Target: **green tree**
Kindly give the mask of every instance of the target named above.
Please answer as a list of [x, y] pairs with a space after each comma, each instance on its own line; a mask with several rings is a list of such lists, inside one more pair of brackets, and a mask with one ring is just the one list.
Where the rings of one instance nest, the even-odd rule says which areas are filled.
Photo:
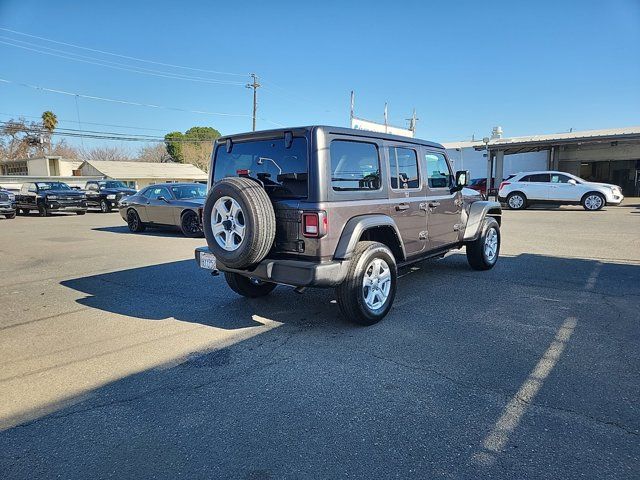
[[52, 111], [44, 111], [41, 116], [42, 120], [42, 124], [43, 128], [47, 131], [47, 136], [48, 150], [51, 154], [52, 146], [52, 138], [53, 132], [57, 126], [58, 122], [57, 117]]
[[[222, 135], [219, 131], [211, 127], [205, 127], [195, 126], [182, 133], [177, 131], [168, 133], [164, 136], [167, 151], [174, 161], [182, 163], [191, 163], [202, 166], [202, 149], [211, 151], [214, 141]], [[193, 152], [199, 152], [197, 155]]]

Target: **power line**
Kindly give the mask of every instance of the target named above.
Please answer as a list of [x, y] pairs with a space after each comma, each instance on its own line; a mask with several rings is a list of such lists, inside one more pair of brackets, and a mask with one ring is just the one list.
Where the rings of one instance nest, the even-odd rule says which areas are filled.
[[174, 79], [213, 84], [237, 86], [244, 86], [243, 82], [228, 81], [189, 76], [167, 72], [162, 72], [155, 70], [131, 66], [117, 66], [122, 64], [96, 59], [90, 60], [86, 60], [82, 58], [74, 58], [77, 57], [92, 58], [58, 50], [47, 47], [39, 47], [54, 51], [63, 52], [64, 54], [55, 53], [41, 50], [1, 40], [0, 44], [7, 45], [41, 54], [48, 55], [56, 57], [118, 70], [164, 78]]
[[[147, 127], [141, 127], [124, 125], [114, 124], [109, 124], [99, 123], [93, 122], [83, 121], [84, 124], [89, 125], [101, 126], [122, 128], [138, 130], [157, 131], [166, 132], [166, 129], [153, 128]], [[11, 117], [26, 118], [41, 119], [41, 116], [37, 116], [20, 114], [12, 114], [4, 112], [0, 112], [0, 115]], [[77, 120], [70, 120], [58, 119], [59, 122], [66, 123], [72, 123], [77, 124]]]
[[206, 73], [237, 76], [245, 76], [247, 75], [238, 73], [210, 70], [191, 67], [173, 64], [154, 61], [115, 53], [81, 46], [74, 44], [59, 41], [26, 33], [2, 27], [0, 27], [1, 30], [15, 34], [24, 36], [61, 45], [67, 46], [93, 52], [141, 62], [158, 65], [184, 69], [194, 71], [198, 71]]

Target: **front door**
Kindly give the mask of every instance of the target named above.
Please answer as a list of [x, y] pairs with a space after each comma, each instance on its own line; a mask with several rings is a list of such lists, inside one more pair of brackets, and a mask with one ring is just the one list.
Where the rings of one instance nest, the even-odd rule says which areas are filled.
[[151, 188], [145, 208], [146, 212], [147, 221], [158, 224], [173, 224], [173, 210], [170, 205], [171, 200], [173, 198], [168, 188], [161, 186]]
[[570, 177], [559, 173], [551, 173], [550, 178], [549, 191], [549, 195], [548, 199], [551, 201], [570, 202], [576, 202], [581, 200], [583, 188], [576, 183], [569, 183]]
[[407, 257], [411, 257], [419, 254], [425, 250], [427, 241], [427, 229], [426, 192], [425, 183], [419, 169], [419, 152], [411, 146], [389, 145], [386, 149], [390, 175], [389, 186], [390, 212], [401, 233]]
[[448, 245], [454, 244], [459, 241], [459, 235], [462, 204], [462, 195], [460, 191], [451, 192], [454, 182], [454, 178], [446, 156], [440, 151], [433, 151], [425, 149], [423, 153], [428, 186], [426, 203], [428, 214], [427, 225], [429, 250], [433, 250], [443, 248]]

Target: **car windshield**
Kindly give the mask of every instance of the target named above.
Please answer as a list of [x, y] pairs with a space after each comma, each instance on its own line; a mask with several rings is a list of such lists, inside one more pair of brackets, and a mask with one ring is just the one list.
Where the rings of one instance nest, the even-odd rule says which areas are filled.
[[39, 190], [71, 190], [71, 189], [66, 183], [60, 182], [37, 182], [37, 186]]
[[123, 182], [119, 181], [101, 181], [103, 182], [99, 182], [99, 185], [100, 189], [110, 189], [127, 188], [127, 187]]
[[232, 145], [231, 151], [227, 152], [226, 144], [217, 145], [214, 163], [214, 182], [226, 177], [239, 176], [246, 176], [257, 179], [262, 183], [270, 196], [276, 198], [305, 198], [308, 194], [308, 155], [306, 137], [294, 137], [290, 147], [286, 148], [284, 139], [265, 140], [241, 142]]
[[176, 199], [192, 199], [197, 198], [199, 199], [206, 198], [207, 194], [207, 189], [205, 185], [199, 184], [192, 184], [190, 185], [180, 185], [172, 186], [171, 190]]

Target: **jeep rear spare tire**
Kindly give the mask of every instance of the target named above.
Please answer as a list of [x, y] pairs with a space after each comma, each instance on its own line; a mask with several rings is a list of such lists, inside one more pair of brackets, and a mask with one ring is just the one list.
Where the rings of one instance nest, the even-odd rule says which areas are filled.
[[203, 217], [203, 227], [209, 249], [222, 264], [230, 268], [244, 268], [258, 263], [266, 257], [274, 241], [276, 229], [275, 213], [267, 193], [259, 183], [251, 179], [242, 177], [228, 177], [219, 181], [212, 187], [204, 207]]

